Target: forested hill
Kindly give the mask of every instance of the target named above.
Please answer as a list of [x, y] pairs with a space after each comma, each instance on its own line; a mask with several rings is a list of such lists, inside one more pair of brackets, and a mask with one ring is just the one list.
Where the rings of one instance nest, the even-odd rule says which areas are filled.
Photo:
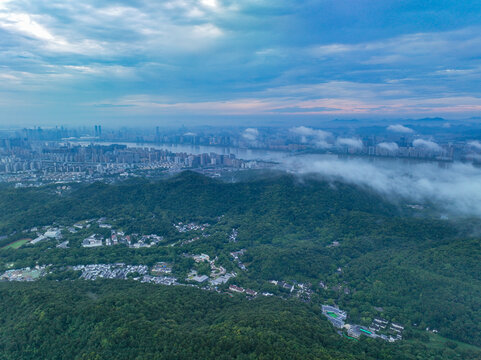
[[226, 183], [208, 178], [193, 172], [185, 172], [166, 181], [150, 182], [141, 179], [115, 185], [99, 183], [81, 187], [62, 197], [57, 196], [35, 189], [2, 189], [0, 203], [5, 211], [0, 216], [3, 227], [0, 232], [8, 232], [22, 226], [36, 226], [40, 220], [46, 224], [62, 220], [83, 219], [91, 217], [129, 213], [141, 220], [157, 213], [166, 213], [170, 216], [181, 218], [194, 217], [211, 217], [227, 214], [255, 214], [259, 216], [269, 215], [279, 221], [296, 225], [304, 225], [313, 220], [320, 221], [351, 211], [384, 214], [393, 214], [397, 211], [394, 206], [376, 195], [346, 184], [321, 182], [313, 179], [300, 179], [290, 176], [277, 176], [273, 179], [266, 179], [235, 183]]
[[[402, 357], [402, 348], [394, 349], [384, 344], [356, 343], [339, 337], [324, 320], [318, 318], [319, 309], [313, 309], [302, 304], [295, 304], [272, 298], [249, 301], [187, 288], [170, 288], [142, 284], [103, 281], [99, 283], [72, 283], [0, 284], [0, 304], [3, 310], [0, 315], [0, 359], [110, 359], [279, 359], [374, 360], [391, 353]], [[405, 345], [411, 351], [421, 353], [426, 347]]]
[[[161, 181], [135, 179], [112, 185], [102, 183], [24, 188], [1, 187], [0, 193], [0, 271], [47, 265], [48, 276], [30, 284], [0, 283], [2, 314], [0, 318], [0, 358], [54, 358], [71, 357], [77, 346], [85, 350], [77, 354], [78, 359], [122, 358], [122, 343], [131, 344], [132, 352], [123, 358], [179, 358], [186, 357], [209, 358], [295, 358], [294, 354], [302, 354], [299, 358], [354, 359], [481, 359], [481, 250], [477, 219], [459, 219], [455, 222], [434, 218], [429, 210], [408, 207], [401, 201], [394, 203], [371, 191], [341, 182], [328, 182], [312, 177], [298, 177], [284, 174], [236, 182], [222, 182], [191, 172], [183, 173]], [[152, 267], [159, 262], [168, 263], [181, 286], [142, 284], [129, 280], [82, 280], [71, 266], [119, 263]], [[370, 326], [376, 317], [404, 325], [403, 340], [394, 344], [362, 338], [358, 341], [340, 337], [320, 312], [320, 304], [334, 304], [347, 311], [349, 322]], [[187, 278], [192, 271], [213, 278], [209, 264], [192, 260], [194, 254], [206, 254], [234, 277], [210, 290], [186, 289]], [[114, 232], [135, 238], [155, 234], [158, 240], [153, 246], [137, 247], [125, 242], [113, 245], [106, 242]], [[61, 229], [62, 239], [47, 238], [32, 245], [29, 241], [49, 229]], [[228, 290], [230, 285], [253, 289], [258, 294], [251, 300]], [[98, 247], [85, 247], [82, 242], [94, 235], [104, 239]], [[296, 284], [297, 293], [274, 284]], [[192, 230], [178, 230], [188, 224], [194, 224]], [[54, 355], [56, 347], [64, 355]]]
[[93, 282], [79, 281], [20, 283], [0, 283], [0, 360], [33, 360], [42, 359], [57, 360], [72, 359], [76, 360], [185, 359], [268, 359], [372, 360], [389, 359], [397, 360], [442, 359], [453, 360], [457, 359], [478, 360], [481, 350], [454, 342], [441, 342], [409, 340], [394, 344], [363, 338], [360, 342], [339, 336], [328, 322], [320, 315], [320, 305], [301, 303], [295, 300], [287, 301], [276, 298], [263, 298], [252, 301], [185, 287], [165, 287], [128, 281], [105, 280]]

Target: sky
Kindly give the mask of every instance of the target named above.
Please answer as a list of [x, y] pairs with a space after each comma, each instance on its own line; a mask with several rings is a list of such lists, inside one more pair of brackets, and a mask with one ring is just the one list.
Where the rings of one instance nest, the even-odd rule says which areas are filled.
[[27, 0], [0, 0], [0, 126], [92, 124], [117, 125], [121, 124], [168, 125], [172, 123], [234, 125], [254, 124], [321, 125], [326, 119], [343, 118], [373, 119], [410, 118], [441, 116], [450, 119], [461, 119], [481, 115], [481, 2], [477, 0], [347, 0], [343, 1], [319, 0], [167, 0], [163, 1]]

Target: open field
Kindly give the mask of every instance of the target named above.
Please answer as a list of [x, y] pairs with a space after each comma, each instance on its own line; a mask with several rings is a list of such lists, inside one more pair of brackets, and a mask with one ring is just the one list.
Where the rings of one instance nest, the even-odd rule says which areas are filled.
[[21, 239], [13, 242], [3, 247], [3, 249], [17, 249], [19, 248], [31, 240], [31, 239], [26, 238], [28, 239]]

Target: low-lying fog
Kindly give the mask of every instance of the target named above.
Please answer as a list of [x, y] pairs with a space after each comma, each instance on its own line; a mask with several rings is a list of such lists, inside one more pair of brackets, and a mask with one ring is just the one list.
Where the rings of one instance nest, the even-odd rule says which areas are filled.
[[481, 217], [481, 169], [470, 164], [456, 163], [439, 164], [435, 162], [416, 162], [397, 159], [388, 160], [352, 158], [345, 159], [333, 156], [311, 155], [293, 156], [284, 158], [280, 165], [283, 169], [300, 174], [318, 174], [329, 180], [340, 180], [370, 188], [388, 197], [397, 198], [401, 197], [414, 203], [433, 202], [452, 215], [464, 215]]

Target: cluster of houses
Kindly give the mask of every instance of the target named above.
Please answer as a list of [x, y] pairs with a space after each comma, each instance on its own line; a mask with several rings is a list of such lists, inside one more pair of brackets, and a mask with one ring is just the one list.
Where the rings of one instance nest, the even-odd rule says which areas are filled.
[[[245, 289], [236, 285], [230, 285], [229, 287], [229, 291], [239, 293], [244, 293], [249, 296], [253, 297], [257, 296], [258, 293], [255, 291], [251, 289]], [[266, 296], [268, 296], [267, 294]]]
[[110, 238], [106, 240], [106, 245], [108, 246], [120, 244], [124, 244], [132, 248], [137, 248], [150, 247], [156, 245], [165, 239], [161, 236], [155, 234], [147, 235], [143, 235], [135, 234], [127, 235], [122, 231], [112, 230]]
[[296, 281], [292, 281], [292, 283], [286, 282], [285, 281], [271, 280], [270, 283], [286, 290], [293, 296], [297, 297], [304, 301], [310, 301], [313, 292], [310, 283], [301, 283]]
[[[88, 280], [94, 280], [99, 278], [106, 279], [127, 279], [130, 277], [144, 283], [152, 283], [164, 285], [186, 285], [178, 282], [176, 278], [171, 276], [172, 270], [171, 264], [164, 262], [158, 262], [150, 269], [145, 265], [127, 265], [123, 263], [79, 265], [73, 267], [73, 270], [82, 271], [81, 278]], [[233, 273], [227, 273], [224, 267], [215, 265], [215, 259], [211, 260], [207, 254], [201, 254], [199, 255], [187, 255], [193, 258], [197, 262], [208, 262], [211, 267], [211, 272], [210, 276], [204, 275], [199, 275], [196, 270], [192, 270], [185, 280], [192, 285], [193, 282], [199, 285], [209, 284], [207, 286], [203, 286], [202, 289], [211, 290], [217, 289], [217, 286], [226, 283], [237, 274]], [[253, 298], [259, 295], [257, 291], [250, 289], [245, 289], [237, 285], [229, 285], [229, 292], [246, 294], [249, 298]], [[297, 287], [301, 289], [308, 286], [303, 284], [297, 284], [288, 286]], [[273, 294], [268, 292], [264, 292], [260, 295], [267, 296], [273, 296]], [[288, 283], [278, 282], [282, 286]], [[135, 276], [128, 276], [133, 273]]]
[[148, 266], [144, 265], [127, 265], [123, 263], [117, 263], [113, 264], [101, 264], [79, 265], [73, 267], [73, 270], [82, 271], [81, 278], [88, 280], [94, 280], [98, 278], [113, 279], [127, 279], [129, 274], [135, 274], [141, 277], [148, 274]]
[[[75, 233], [79, 230], [81, 230], [85, 228], [90, 228], [92, 222], [96, 220], [94, 219], [88, 219], [90, 220], [86, 220], [78, 222], [67, 228], [67, 230], [71, 233]], [[100, 220], [99, 218], [98, 222]]]
[[[27, 239], [29, 244], [34, 245], [39, 243], [45, 240], [49, 240], [53, 239], [56, 240], [60, 240], [63, 238], [62, 231], [67, 230], [74, 230], [73, 226], [67, 228], [62, 226], [58, 226], [48, 225], [50, 226], [36, 227], [31, 227], [33, 228], [23, 230], [22, 233], [29, 234]], [[0, 241], [8, 237], [16, 234], [16, 230], [13, 233], [7, 236], [0, 236]], [[32, 233], [36, 234], [34, 236], [30, 235]], [[30, 238], [33, 237], [33, 239]]]
[[[129, 278], [129, 274], [134, 274], [133, 279], [145, 282], [166, 285], [183, 285], [177, 282], [177, 278], [169, 276], [172, 272], [171, 264], [164, 262], [158, 262], [150, 269], [145, 265], [127, 265], [123, 263], [107, 264], [101, 264], [79, 265], [73, 267], [73, 270], [82, 272], [81, 278], [88, 280], [94, 280], [98, 278], [109, 279], [125, 279]], [[199, 284], [207, 283], [213, 288], [225, 283], [237, 275], [234, 273], [227, 273], [223, 267], [215, 265], [215, 260], [210, 260], [209, 256], [205, 254], [191, 256], [199, 262], [206, 261], [210, 263], [212, 272], [210, 277], [205, 275], [198, 275], [196, 270], [192, 270], [186, 279], [189, 282], [195, 282]], [[249, 290], [248, 294], [254, 294]]]
[[38, 279], [46, 274], [46, 270], [45, 266], [37, 266], [33, 268], [28, 267], [20, 269], [14, 269], [5, 271], [0, 277], [0, 281], [33, 281]]
[[209, 276], [205, 275], [198, 275], [198, 272], [195, 270], [191, 270], [186, 279], [186, 281], [191, 281], [199, 283], [202, 283], [208, 280], [209, 278]]
[[82, 247], [88, 247], [111, 246], [121, 244], [127, 245], [128, 247], [135, 248], [141, 248], [154, 246], [163, 241], [163, 237], [158, 235], [153, 234], [149, 235], [141, 235], [137, 234], [127, 235], [121, 231], [111, 230], [111, 236], [104, 239], [101, 235], [93, 234], [86, 238], [82, 242]]
[[[298, 298], [302, 301], [309, 301], [312, 294], [311, 285], [307, 283], [305, 284], [296, 282], [293, 284], [288, 283], [283, 281], [271, 280], [270, 283], [285, 289], [289, 291], [290, 296], [294, 296]], [[228, 289], [232, 292], [240, 293], [244, 293], [252, 297], [256, 297], [258, 293], [256, 291], [249, 289], [245, 289], [236, 285], [230, 285]], [[267, 292], [262, 292], [261, 295], [264, 296], [274, 296], [274, 294]]]
[[[196, 263], [205, 262], [205, 261], [210, 262], [210, 256], [206, 254], [202, 254], [198, 255], [195, 254], [191, 256], [190, 257], [192, 257]], [[188, 257], [189, 257], [189, 255], [187, 255]]]
[[292, 281], [292, 283], [287, 282], [285, 281], [275, 280], [271, 280], [270, 283], [277, 286], [289, 291], [291, 293], [302, 294], [306, 294], [310, 295], [312, 294], [311, 285], [310, 283], [301, 283], [296, 281]]
[[103, 237], [100, 237], [102, 236], [95, 234], [93, 234], [91, 235], [82, 241], [82, 247], [96, 247], [103, 246]]
[[179, 245], [182, 246], [192, 243], [200, 239], [200, 237], [198, 236], [196, 236], [190, 239], [186, 240], [184, 240], [179, 242]]
[[[145, 235], [134, 234], [128, 235], [121, 231], [111, 230], [111, 235], [107, 238], [95, 233], [90, 235], [82, 241], [82, 247], [90, 248], [91, 247], [110, 246], [120, 244], [124, 244], [132, 248], [137, 248], [150, 247], [156, 245], [164, 240], [163, 236], [155, 235], [157, 234]], [[91, 227], [92, 223], [97, 222], [100, 229], [112, 229], [112, 225], [107, 223], [105, 218], [98, 219], [91, 219], [78, 222], [71, 226], [65, 227], [60, 226], [56, 227], [46, 226], [41, 232], [36, 226], [28, 231], [37, 233], [37, 237], [29, 242], [34, 245], [44, 240], [50, 239], [61, 240], [62, 238], [62, 231], [67, 231], [73, 234], [83, 229], [87, 229]], [[63, 242], [58, 244], [57, 247], [62, 248], [68, 248], [68, 241]]]
[[274, 285], [278, 286], [287, 290], [291, 293], [294, 291], [295, 287], [295, 285], [287, 282], [275, 280], [270, 280], [269, 282]]
[[146, 283], [152, 283], [157, 284], [170, 286], [171, 285], [181, 285], [177, 282], [177, 278], [170, 276], [156, 276], [144, 275], [141, 280], [141, 282]]
[[199, 230], [203, 231], [208, 227], [211, 225], [207, 223], [200, 225], [192, 222], [190, 223], [185, 224], [182, 222], [180, 222], [176, 224], [174, 222], [173, 226], [177, 229], [177, 231], [182, 233], [191, 231], [195, 231]]
[[[322, 312], [333, 325], [336, 328], [347, 331], [347, 335], [353, 338], [357, 339], [364, 335], [373, 338], [379, 338], [386, 341], [392, 342], [397, 341], [402, 339], [402, 332], [405, 328], [400, 324], [390, 323], [386, 320], [377, 318], [374, 319], [372, 325], [368, 327], [360, 325], [346, 323], [347, 313], [337, 307], [329, 305], [322, 305]], [[344, 333], [340, 332], [341, 336]]]
[[180, 285], [175, 277], [169, 276], [155, 276], [161, 274], [171, 274], [171, 267], [165, 263], [159, 263], [154, 266], [151, 271], [152, 275], [149, 274], [148, 266], [144, 265], [127, 265], [123, 263], [116, 263], [114, 264], [101, 264], [79, 265], [73, 267], [73, 270], [82, 271], [81, 278], [88, 280], [95, 280], [99, 278], [106, 279], [122, 279], [124, 280], [128, 278], [130, 274], [136, 275], [132, 279], [146, 283], [152, 283], [164, 285]]
[[245, 253], [246, 249], [242, 249], [240, 250], [235, 252], [231, 252], [230, 255], [233, 256], [234, 260], [234, 262], [236, 262], [240, 269], [244, 271], [247, 271], [247, 267], [241, 262], [240, 257]]
[[387, 331], [394, 336], [396, 340], [401, 340], [402, 338], [402, 333], [404, 329], [402, 325], [394, 323], [390, 323], [386, 320], [381, 318], [374, 318], [374, 319], [370, 327], [369, 327], [371, 331], [377, 332], [381, 331], [385, 332]]
[[[184, 240], [180, 240], [169, 245], [169, 247], [180, 246], [182, 246], [190, 244], [201, 239], [199, 238], [201, 237], [197, 236], [192, 237], [192, 238]], [[202, 233], [202, 237], [206, 238], [210, 236], [209, 234]]]
[[208, 281], [209, 284], [214, 287], [218, 286], [227, 282], [237, 274], [233, 273], [227, 273], [225, 268], [221, 266], [216, 266], [215, 262], [217, 258], [211, 260], [209, 255], [205, 254], [195, 255], [191, 255], [185, 254], [185, 256], [192, 257], [196, 263], [204, 262], [208, 262], [210, 266], [211, 271], [210, 276], [204, 275], [198, 275], [196, 270], [192, 270], [188, 275], [186, 279], [187, 281], [191, 281], [199, 283], [199, 284]]
[[[113, 230], [112, 225], [107, 223], [104, 217], [99, 219], [91, 219], [80, 221], [70, 226], [64, 227], [60, 226], [56, 227], [44, 227], [41, 233], [37, 227], [25, 231], [37, 232], [37, 237], [30, 241], [31, 244], [36, 244], [44, 240], [51, 239], [62, 240], [62, 231], [67, 231], [73, 234], [80, 230], [90, 228], [94, 222], [98, 222], [98, 227], [102, 229], [111, 229], [111, 235], [108, 237], [93, 233], [83, 240], [81, 246], [87, 248], [123, 244], [132, 248], [139, 248], [150, 247], [156, 245], [164, 240], [163, 236], [153, 234], [149, 235], [145, 235], [133, 234], [127, 235], [122, 231]], [[172, 225], [181, 233], [198, 230], [203, 231], [211, 224], [198, 224], [193, 222], [185, 223], [180, 222]], [[178, 245], [183, 246], [199, 240], [199, 235], [187, 240], [183, 240], [170, 246]], [[236, 229], [232, 229], [232, 233], [229, 236], [229, 241], [236, 242], [238, 233]], [[68, 248], [68, 240], [58, 244], [57, 247], [62, 248]], [[203, 238], [210, 235], [202, 233]], [[245, 270], [244, 266], [240, 264], [241, 269]]]
[[155, 264], [154, 265], [151, 270], [151, 273], [155, 275], [168, 274], [172, 273], [172, 268], [171, 264], [164, 262], [159, 262]]
[[[51, 228], [49, 227], [43, 234], [39, 233], [37, 233], [38, 236], [34, 239], [29, 242], [34, 245], [44, 240], [49, 239], [54, 239], [58, 240], [62, 238], [62, 236], [61, 229], [57, 228]], [[34, 228], [31, 230], [38, 231], [36, 230], [38, 229]]]
[[232, 278], [236, 276], [236, 274], [234, 273], [226, 273], [222, 275], [221, 275], [209, 280], [209, 283], [213, 286], [218, 286], [222, 284], [226, 283]]

